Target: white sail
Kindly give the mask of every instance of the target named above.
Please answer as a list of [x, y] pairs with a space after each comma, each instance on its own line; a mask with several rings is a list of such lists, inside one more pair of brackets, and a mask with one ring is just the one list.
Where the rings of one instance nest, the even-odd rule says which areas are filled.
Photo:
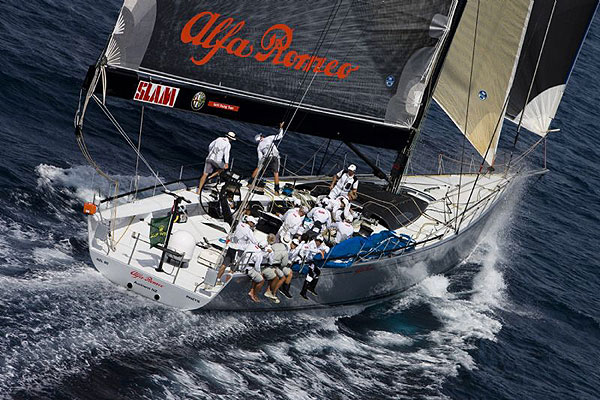
[[433, 97], [489, 165], [493, 165], [498, 141], [507, 104], [507, 100], [515, 74], [533, 2], [529, 0], [469, 0], [451, 46]]

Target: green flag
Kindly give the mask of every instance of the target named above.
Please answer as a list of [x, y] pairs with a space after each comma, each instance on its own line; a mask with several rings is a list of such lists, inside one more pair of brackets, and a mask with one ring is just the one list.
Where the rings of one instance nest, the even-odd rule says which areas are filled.
[[149, 236], [150, 240], [150, 246], [153, 247], [164, 244], [167, 234], [169, 224], [170, 220], [170, 214], [166, 215], [168, 216], [156, 218], [152, 218], [150, 224], [150, 232]]

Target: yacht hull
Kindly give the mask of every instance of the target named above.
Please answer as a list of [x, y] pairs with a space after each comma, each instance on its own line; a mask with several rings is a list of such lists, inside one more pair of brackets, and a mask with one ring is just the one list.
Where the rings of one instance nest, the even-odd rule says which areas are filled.
[[387, 257], [376, 261], [363, 263], [349, 268], [323, 268], [317, 287], [318, 297], [308, 293], [308, 301], [299, 295], [306, 275], [295, 275], [291, 285], [292, 299], [285, 298], [282, 294], [277, 295], [281, 301], [277, 304], [262, 296], [260, 303], [253, 302], [247, 294], [250, 288], [250, 279], [244, 275], [234, 275], [217, 297], [205, 306], [204, 309], [227, 311], [302, 310], [310, 310], [357, 305], [368, 306], [400, 295], [406, 290], [429, 276], [446, 272], [466, 259], [476, 247], [480, 238], [488, 228], [505, 199], [502, 195], [491, 207], [457, 235], [428, 246], [393, 257]]

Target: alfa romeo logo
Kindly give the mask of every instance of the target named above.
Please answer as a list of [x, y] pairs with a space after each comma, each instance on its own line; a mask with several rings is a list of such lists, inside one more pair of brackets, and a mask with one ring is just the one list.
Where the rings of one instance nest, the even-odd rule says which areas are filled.
[[197, 92], [192, 99], [191, 103], [191, 107], [194, 111], [198, 111], [199, 110], [204, 106], [206, 99], [206, 95], [202, 92]]

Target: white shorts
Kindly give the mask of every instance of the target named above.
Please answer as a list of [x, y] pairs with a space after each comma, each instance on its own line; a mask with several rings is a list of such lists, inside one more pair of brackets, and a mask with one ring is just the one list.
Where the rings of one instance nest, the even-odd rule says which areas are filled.
[[217, 162], [211, 159], [207, 159], [205, 160], [204, 171], [202, 171], [206, 174], [211, 174], [215, 171], [223, 168]]
[[264, 280], [261, 274], [253, 268], [252, 269], [248, 269], [247, 268], [246, 273], [254, 282], [259, 283], [263, 281]]

